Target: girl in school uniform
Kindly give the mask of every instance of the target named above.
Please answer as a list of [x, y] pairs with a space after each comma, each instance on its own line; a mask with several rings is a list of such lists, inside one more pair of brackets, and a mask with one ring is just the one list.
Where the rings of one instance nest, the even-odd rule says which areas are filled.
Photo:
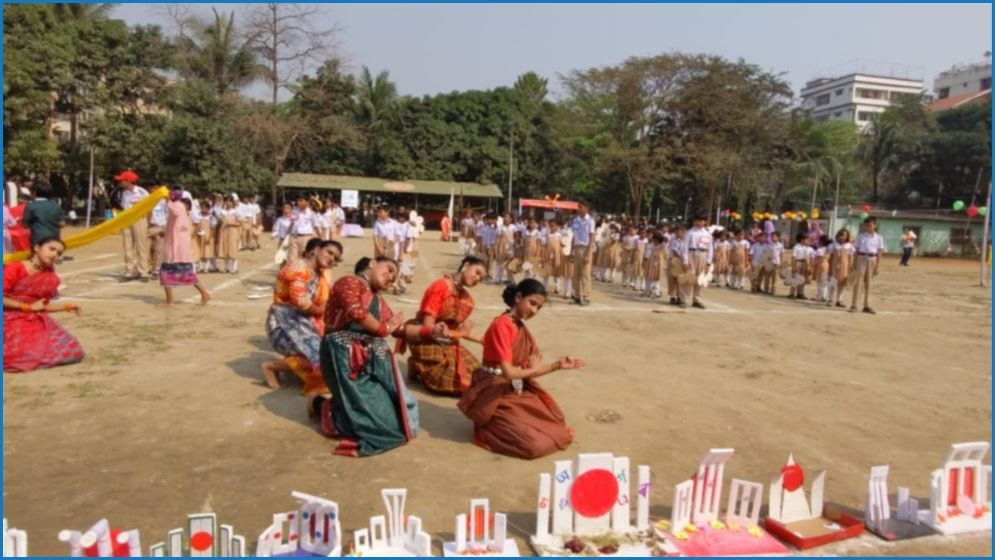
[[524, 251], [523, 260], [523, 270], [525, 270], [525, 278], [541, 277], [541, 245], [536, 220], [530, 219], [527, 224], [527, 228], [523, 234]]
[[637, 245], [638, 239], [635, 228], [628, 226], [621, 240], [620, 262], [622, 267], [622, 287], [627, 288], [631, 287], [635, 284], [634, 271], [634, 255]]
[[203, 200], [200, 204], [199, 212], [194, 216], [194, 245], [198, 260], [197, 268], [199, 272], [206, 273], [211, 269], [210, 265], [214, 258], [214, 243], [213, 234], [216, 224], [216, 219], [212, 211], [211, 203], [207, 200]]
[[681, 298], [681, 294], [680, 277], [684, 275], [686, 269], [683, 260], [684, 250], [686, 241], [685, 236], [686, 231], [684, 225], [678, 225], [673, 231], [672, 239], [667, 243], [666, 256], [666, 267], [669, 301], [670, 305], [677, 305], [681, 307], [686, 307], [686, 303]]
[[829, 300], [828, 273], [829, 267], [829, 247], [831, 244], [831, 239], [826, 235], [822, 235], [819, 240], [818, 247], [815, 251], [815, 256], [813, 264], [813, 281], [817, 287], [817, 301], [821, 302], [825, 302]]
[[842, 301], [843, 293], [853, 270], [855, 249], [851, 241], [850, 232], [845, 228], [836, 233], [836, 240], [829, 248], [828, 275], [829, 279], [829, 292], [826, 305], [830, 307], [835, 299], [835, 307], [846, 308]]
[[713, 283], [718, 286], [730, 287], [729, 276], [729, 257], [730, 249], [729, 234], [725, 231], [715, 233], [714, 254], [714, 270]]
[[571, 258], [573, 231], [571, 227], [565, 227], [561, 229], [562, 233], [562, 240], [563, 247], [562, 251], [564, 258], [564, 284], [565, 286], [563, 294], [565, 298], [569, 299], [573, 298], [572, 282], [574, 269], [573, 259]]
[[547, 286], [551, 286], [554, 294], [560, 294], [560, 287], [564, 273], [564, 263], [562, 237], [558, 223], [554, 221], [549, 223], [549, 231], [545, 248], [544, 261], [545, 265], [544, 267], [547, 274], [546, 282]]
[[796, 244], [792, 252], [792, 261], [791, 268], [794, 281], [790, 286], [788, 299], [806, 300], [804, 293], [804, 289], [812, 275], [812, 261], [814, 257], [814, 251], [810, 245], [811, 241], [807, 234], [802, 233], [798, 233], [796, 237]]
[[220, 238], [218, 245], [218, 258], [224, 260], [224, 269], [225, 273], [238, 274], [238, 255], [241, 232], [241, 226], [234, 199], [230, 197], [225, 200], [223, 208], [219, 218]]
[[610, 225], [607, 249], [606, 266], [606, 280], [608, 284], [613, 284], [615, 280], [616, 272], [619, 267], [619, 256], [621, 236], [618, 225], [614, 223]]
[[634, 279], [633, 290], [638, 291], [642, 290], [645, 282], [644, 275], [643, 263], [648, 242], [646, 229], [639, 227], [635, 250], [633, 254], [633, 275]]
[[665, 264], [667, 247], [665, 238], [663, 232], [657, 231], [653, 233], [650, 255], [651, 253], [647, 273], [647, 285], [643, 295], [655, 299], [661, 297], [661, 281], [665, 274]]
[[750, 262], [749, 256], [750, 244], [746, 239], [744, 230], [735, 230], [735, 240], [731, 241], [729, 252], [729, 270], [730, 280], [729, 287], [736, 289], [743, 289], [743, 280], [746, 275], [749, 268]]

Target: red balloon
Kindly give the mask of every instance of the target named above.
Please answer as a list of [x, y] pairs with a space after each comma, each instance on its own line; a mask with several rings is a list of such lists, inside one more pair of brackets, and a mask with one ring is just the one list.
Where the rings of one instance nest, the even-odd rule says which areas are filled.
[[871, 210], [871, 206], [869, 205], [864, 205], [863, 207], [863, 211], [868, 212]]
[[586, 472], [578, 477], [574, 482], [570, 491], [570, 502], [573, 509], [578, 515], [587, 518], [597, 518], [611, 511], [618, 497], [618, 482], [613, 472], [603, 469], [595, 469]]
[[[110, 529], [110, 537], [112, 548], [112, 553], [114, 557], [129, 557], [130, 555], [129, 547], [127, 543], [122, 544], [118, 542], [118, 536], [121, 531], [114, 529]], [[97, 544], [83, 549], [84, 556], [89, 557], [97, 557], [99, 556]]]
[[804, 481], [804, 471], [801, 466], [797, 464], [783, 466], [781, 470], [783, 477], [783, 488], [788, 491], [795, 491], [803, 485]]
[[966, 212], [969, 217], [974, 217], [978, 215], [979, 211], [977, 207], [972, 205], [968, 208]]

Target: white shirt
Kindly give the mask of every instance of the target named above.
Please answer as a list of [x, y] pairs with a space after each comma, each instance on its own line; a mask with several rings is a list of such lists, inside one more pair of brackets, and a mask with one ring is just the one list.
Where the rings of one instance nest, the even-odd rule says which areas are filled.
[[574, 247], [588, 247], [596, 228], [594, 219], [588, 214], [586, 217], [576, 216], [571, 223], [571, 229], [573, 234], [573, 238], [572, 242]]
[[251, 208], [249, 204], [241, 203], [241, 202], [236, 205], [235, 214], [239, 220], [248, 220], [252, 219]]
[[811, 260], [814, 256], [815, 252], [811, 246], [807, 246], [799, 242], [793, 249], [792, 254], [793, 259], [797, 261], [807, 261]]
[[331, 224], [336, 227], [341, 226], [345, 221], [345, 215], [344, 211], [341, 207], [335, 206], [330, 211]]
[[291, 217], [282, 216], [276, 220], [273, 227], [272, 237], [282, 240], [286, 238], [290, 233], [291, 227], [293, 222]]
[[497, 241], [500, 233], [496, 225], [488, 225], [486, 224], [479, 229], [478, 234], [484, 247], [493, 247]]
[[901, 246], [904, 248], [914, 248], [917, 237], [913, 231], [909, 231], [903, 235]]
[[834, 253], [840, 251], [851, 255], [855, 254], [855, 249], [852, 243], [848, 242], [842, 245], [834, 241], [830, 246], [830, 251]]
[[772, 262], [776, 265], [781, 265], [781, 256], [784, 249], [783, 245], [779, 242], [772, 241], [768, 245], [768, 249], [772, 255]]
[[392, 219], [388, 219], [387, 221], [376, 220], [374, 224], [374, 236], [378, 238], [390, 241], [396, 241], [398, 236], [397, 227], [397, 222]]
[[160, 200], [153, 209], [151, 213], [150, 225], [158, 227], [164, 227], [167, 225], [168, 217], [168, 211], [165, 200]]
[[147, 190], [139, 186], [135, 186], [131, 191], [125, 190], [121, 190], [120, 201], [122, 209], [126, 210], [130, 208], [141, 200], [149, 195]]
[[314, 235], [315, 231], [318, 226], [317, 215], [309, 208], [302, 212], [299, 209], [295, 209], [294, 220], [291, 230], [291, 235], [304, 236]]
[[856, 242], [856, 250], [858, 254], [864, 254], [873, 256], [885, 252], [885, 245], [883, 239], [880, 234], [877, 233], [869, 234], [865, 232], [861, 232], [858, 236]]
[[675, 237], [668, 242], [667, 256], [668, 260], [673, 257], [677, 257], [683, 260], [685, 255], [685, 240], [679, 239]]
[[713, 259], [713, 238], [706, 228], [692, 228], [687, 235], [687, 240], [684, 258], [685, 264], [689, 264], [690, 252], [705, 253], [707, 256], [707, 260], [710, 264]]

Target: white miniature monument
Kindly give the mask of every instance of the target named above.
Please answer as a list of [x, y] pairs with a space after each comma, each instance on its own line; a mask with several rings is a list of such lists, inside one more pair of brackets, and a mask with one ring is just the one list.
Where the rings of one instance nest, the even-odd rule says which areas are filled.
[[106, 519], [101, 519], [85, 532], [67, 530], [59, 531], [58, 540], [69, 544], [71, 557], [93, 556], [102, 557], [126, 556], [131, 557], [141, 557], [141, 546], [138, 530], [123, 531], [119, 532], [111, 529]]
[[188, 514], [187, 531], [178, 528], [168, 532], [166, 541], [151, 546], [149, 556], [154, 557], [245, 557], [245, 542], [244, 537], [235, 535], [232, 527], [228, 525], [222, 525], [218, 528], [217, 518], [214, 513]]
[[931, 479], [930, 509], [918, 511], [919, 520], [941, 534], [950, 535], [980, 531], [992, 531], [991, 509], [991, 500], [988, 488], [988, 480], [991, 476], [991, 465], [983, 465], [982, 462], [989, 450], [989, 444], [985, 442], [953, 444], [941, 469], [933, 471]]
[[734, 453], [734, 449], [711, 449], [701, 460], [697, 471], [693, 477], [675, 486], [674, 502], [670, 522], [670, 533], [663, 536], [684, 555], [690, 556], [769, 555], [781, 555], [789, 553], [785, 547], [759, 527], [759, 517], [763, 496], [763, 484], [732, 478], [725, 516], [720, 517], [725, 465]]
[[873, 466], [870, 471], [867, 501], [865, 511], [865, 525], [868, 530], [889, 541], [908, 539], [933, 534], [933, 530], [919, 522], [919, 509], [917, 500], [910, 498], [909, 488], [899, 487], [897, 491], [897, 515], [892, 517], [888, 488], [888, 478], [889, 466]]
[[3, 518], [3, 555], [5, 558], [16, 557], [27, 557], [27, 535], [25, 531], [12, 528], [9, 528], [7, 520]]
[[650, 471], [649, 466], [639, 466], [635, 500], [636, 504], [636, 525], [631, 524], [631, 474], [628, 457], [615, 457], [609, 453], [579, 454], [575, 474], [573, 461], [556, 461], [554, 474], [540, 473], [537, 512], [536, 532], [531, 538], [531, 544], [539, 556], [559, 556], [589, 552], [594, 548], [601, 556], [649, 556], [656, 551], [656, 538], [650, 529], [649, 512]]
[[493, 518], [494, 539], [491, 539], [491, 518], [489, 501], [485, 499], [471, 499], [469, 516], [465, 514], [460, 514], [456, 517], [455, 526], [455, 541], [443, 543], [443, 552], [445, 556], [520, 557], [519, 551], [516, 543], [513, 539], [507, 538], [507, 516], [503, 513], [494, 513]]
[[339, 517], [339, 506], [334, 502], [300, 492], [292, 492], [292, 497], [298, 500], [301, 504], [297, 511], [274, 514], [272, 524], [264, 530], [258, 539], [256, 557], [288, 557], [293, 556], [336, 557], [341, 555], [341, 527]]
[[404, 522], [404, 511], [407, 489], [385, 489], [381, 492], [386, 508], [387, 516], [380, 515], [370, 518], [370, 529], [362, 529], [354, 532], [354, 555], [359, 556], [382, 557], [431, 557], [431, 537], [421, 529], [421, 519], [415, 516], [408, 516], [406, 528]]

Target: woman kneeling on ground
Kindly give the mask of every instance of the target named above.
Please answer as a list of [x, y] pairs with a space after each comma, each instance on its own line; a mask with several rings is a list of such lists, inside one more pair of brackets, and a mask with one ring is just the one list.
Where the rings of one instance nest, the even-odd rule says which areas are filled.
[[502, 297], [509, 310], [495, 319], [484, 335], [483, 365], [475, 371], [471, 386], [459, 401], [459, 409], [474, 422], [474, 443], [494, 452], [529, 459], [541, 457], [567, 448], [572, 441], [574, 431], [566, 426], [562, 412], [551, 396], [534, 379], [561, 369], [584, 368], [584, 361], [567, 355], [552, 363], [541, 364], [541, 356], [536, 342], [523, 323], [537, 314], [546, 301], [546, 290], [542, 283], [534, 279], [526, 279], [516, 285], [507, 286]]
[[280, 388], [279, 374], [284, 373], [294, 373], [304, 383], [302, 395], [328, 394], [320, 369], [319, 348], [324, 328], [324, 314], [331, 284], [331, 270], [342, 260], [343, 248], [339, 242], [310, 239], [306, 245], [302, 258], [295, 258], [288, 261], [277, 276], [273, 299], [266, 321], [266, 334], [274, 350], [285, 357], [263, 363], [261, 367], [267, 385], [273, 389]]
[[57, 297], [60, 280], [54, 270], [55, 263], [62, 255], [65, 249], [64, 243], [56, 237], [47, 237], [32, 246], [31, 257], [27, 260], [3, 265], [3, 371], [23, 372], [75, 363], [83, 359], [84, 353], [78, 340], [58, 324], [49, 314], [56, 312], [73, 312], [79, 315], [79, 307], [74, 304], [53, 303], [49, 300]]
[[417, 434], [417, 403], [407, 390], [386, 339], [388, 335], [402, 336], [404, 320], [400, 314], [395, 316], [381, 295], [382, 291], [392, 286], [397, 278], [398, 266], [395, 260], [385, 255], [372, 260], [362, 257], [355, 267], [355, 275], [342, 278], [335, 282], [325, 313], [325, 334], [321, 342], [320, 357], [322, 376], [332, 395], [331, 399], [318, 396], [309, 401], [309, 416], [318, 417], [323, 435], [341, 439], [334, 454], [354, 457], [375, 455], [404, 444]]
[[[408, 363], [409, 377], [420, 379], [431, 391], [458, 396], [469, 388], [472, 374], [481, 364], [459, 341], [466, 340], [482, 343], [482, 338], [471, 333], [473, 324], [468, 320], [474, 309], [474, 301], [468, 289], [477, 285], [486, 275], [485, 262], [475, 257], [465, 257], [455, 275], [448, 274], [431, 284], [424, 294], [419, 311], [415, 319], [407, 324], [406, 333], [411, 353]], [[434, 336], [434, 330], [441, 330], [442, 336]], [[404, 353], [402, 345], [399, 353]]]

